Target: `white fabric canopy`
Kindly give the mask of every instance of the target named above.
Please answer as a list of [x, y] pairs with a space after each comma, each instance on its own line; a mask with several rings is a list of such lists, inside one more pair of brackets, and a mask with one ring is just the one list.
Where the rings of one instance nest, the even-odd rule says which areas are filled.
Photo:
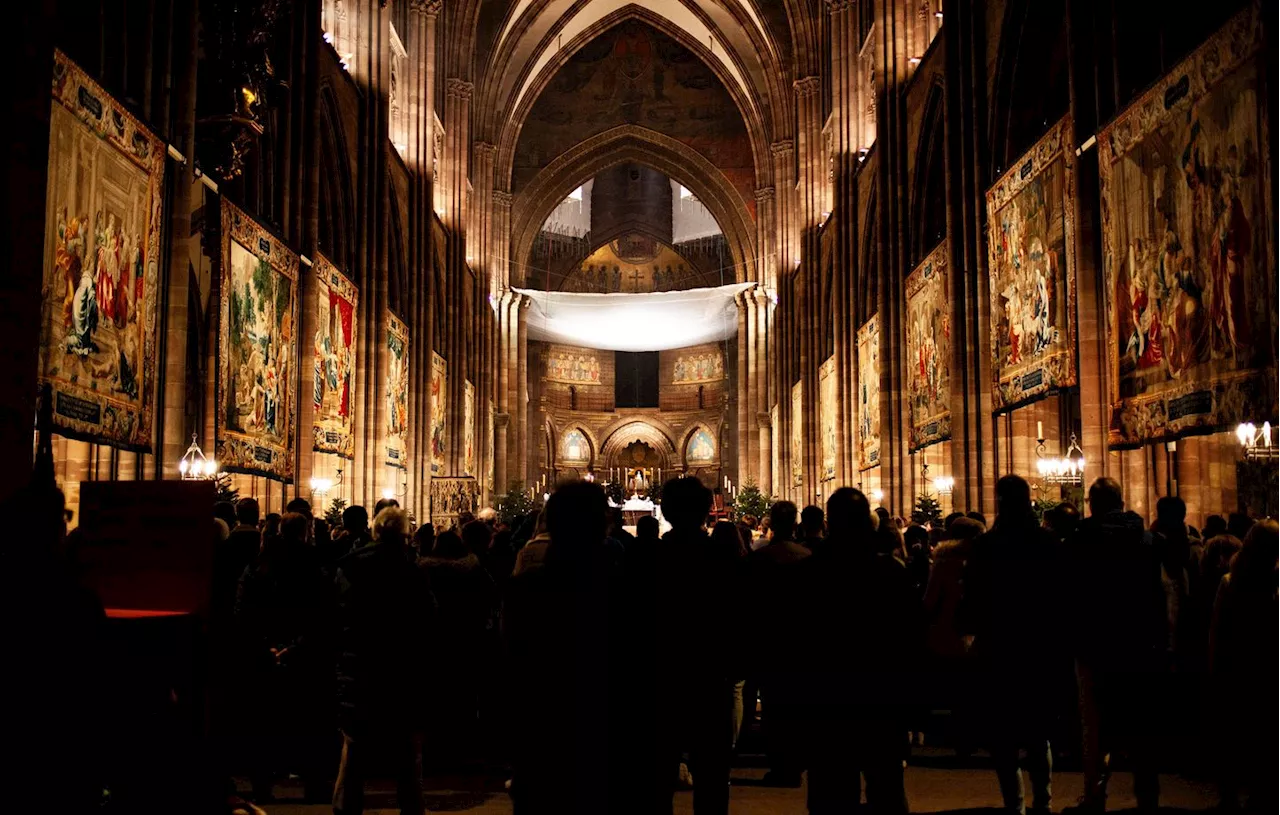
[[673, 292], [604, 294], [569, 293], [519, 289], [515, 291], [532, 299], [527, 318], [529, 339], [604, 350], [627, 351], [663, 351], [724, 340], [736, 335], [738, 318], [735, 296], [757, 284], [743, 283]]

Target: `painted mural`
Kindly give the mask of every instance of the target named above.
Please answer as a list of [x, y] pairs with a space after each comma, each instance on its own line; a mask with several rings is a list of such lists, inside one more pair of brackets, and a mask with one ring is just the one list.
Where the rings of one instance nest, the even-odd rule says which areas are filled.
[[715, 438], [709, 431], [703, 428], [699, 428], [690, 437], [686, 446], [686, 464], [692, 465], [713, 463], [717, 459]]
[[679, 42], [643, 22], [635, 20], [620, 23], [579, 48], [556, 73], [530, 109], [528, 124], [522, 129], [514, 158], [512, 192], [520, 191], [534, 175], [562, 152], [562, 144], [576, 144], [615, 127], [630, 124], [658, 130], [682, 141], [719, 168], [750, 204], [754, 205], [754, 166], [749, 136], [733, 98], [706, 62]]
[[386, 382], [387, 434], [385, 452], [385, 464], [406, 470], [408, 463], [409, 378], [409, 330], [407, 325], [388, 310], [386, 339], [388, 356]]
[[565, 462], [578, 463], [589, 461], [591, 455], [591, 449], [585, 434], [579, 429], [574, 428], [564, 434], [561, 444], [561, 457]]
[[55, 52], [52, 90], [39, 375], [51, 387], [53, 430], [63, 435], [137, 451], [151, 451], [155, 405], [158, 265], [163, 218], [165, 145], [60, 52]]
[[993, 409], [998, 412], [1076, 384], [1075, 262], [1074, 258], [1073, 213], [1075, 191], [1071, 120], [1067, 118], [1060, 121], [987, 192], [993, 388]]
[[561, 285], [561, 291], [593, 293], [645, 293], [681, 290], [695, 287], [701, 283], [701, 275], [694, 265], [668, 246], [648, 236], [632, 233], [601, 246], [567, 274]]
[[446, 425], [447, 387], [447, 362], [437, 353], [433, 351], [430, 376], [430, 403], [431, 425], [430, 441], [431, 447], [431, 472], [433, 476], [445, 474], [447, 453]]
[[947, 246], [945, 242], [935, 249], [907, 279], [907, 382], [909, 413], [909, 450], [915, 450], [951, 437], [950, 396], [951, 317]]
[[803, 482], [804, 463], [803, 454], [804, 450], [803, 441], [803, 381], [798, 381], [792, 385], [791, 397], [790, 457], [792, 481], [794, 486], [802, 486]]
[[692, 384], [718, 382], [726, 379], [723, 353], [718, 350], [678, 356], [674, 364], [672, 379], [673, 384]]
[[222, 248], [221, 307], [216, 428], [216, 457], [226, 471], [263, 475], [291, 483], [293, 476], [295, 443], [296, 377], [294, 369], [298, 356], [295, 336], [298, 257], [274, 236], [224, 199], [222, 209]]
[[1246, 419], [1274, 415], [1276, 403], [1275, 248], [1270, 241], [1275, 218], [1266, 192], [1271, 176], [1270, 135], [1260, 71], [1263, 26], [1256, 6], [1250, 6], [1113, 122], [1099, 137], [1105, 277], [1112, 414], [1109, 443], [1127, 445], [1174, 437], [1197, 428], [1230, 427]]
[[464, 442], [463, 451], [463, 474], [469, 476], [475, 476], [476, 472], [475, 460], [476, 456], [474, 420], [475, 422], [475, 390], [473, 384], [469, 381], [464, 381], [464, 389], [463, 408], [464, 412], [463, 425]]
[[554, 348], [548, 351], [547, 362], [547, 380], [561, 383], [597, 385], [601, 384], [601, 370], [599, 360], [592, 352], [565, 350]]
[[356, 331], [358, 295], [355, 285], [320, 254], [315, 260], [317, 318], [314, 345], [313, 401], [314, 405], [313, 451], [332, 453], [351, 460], [354, 456], [354, 388], [357, 336]]
[[880, 391], [881, 373], [879, 357], [880, 341], [878, 315], [874, 315], [859, 329], [857, 336], [857, 344], [859, 448], [858, 470], [870, 469], [880, 464]]
[[836, 478], [837, 458], [837, 381], [835, 355], [826, 360], [819, 368], [819, 402], [821, 445], [821, 480], [826, 481]]

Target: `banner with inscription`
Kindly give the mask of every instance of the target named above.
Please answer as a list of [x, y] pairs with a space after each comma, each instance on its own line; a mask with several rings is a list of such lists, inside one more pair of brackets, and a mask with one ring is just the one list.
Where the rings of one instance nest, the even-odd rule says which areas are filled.
[[834, 479], [836, 475], [837, 455], [837, 389], [836, 362], [834, 354], [819, 367], [819, 399], [822, 466], [821, 471], [821, 480], [826, 481]]
[[354, 459], [354, 388], [357, 335], [356, 331], [358, 295], [355, 285], [321, 255], [317, 255], [314, 264], [317, 288], [316, 295], [317, 320], [314, 340], [313, 421], [313, 451], [332, 453], [348, 459]]
[[881, 374], [879, 357], [880, 341], [878, 315], [874, 315], [859, 329], [857, 335], [858, 397], [859, 447], [858, 467], [860, 471], [880, 465], [880, 380]]
[[987, 192], [991, 343], [993, 382], [992, 405], [998, 413], [1077, 383], [1076, 340], [1074, 206], [1075, 190], [1071, 119], [1067, 117], [1059, 122]]
[[947, 245], [944, 240], [907, 279], [907, 386], [910, 418], [909, 429], [909, 449], [913, 451], [951, 437], [950, 398], [951, 316]]
[[408, 464], [409, 378], [410, 374], [408, 353], [410, 336], [408, 326], [388, 310], [387, 315], [387, 338], [388, 362], [386, 384], [387, 433], [385, 463], [390, 466], [406, 469]]
[[1110, 444], [1131, 445], [1276, 416], [1276, 278], [1273, 205], [1267, 192], [1273, 178], [1263, 59], [1263, 22], [1257, 5], [1249, 6], [1109, 125], [1099, 139], [1111, 411]]
[[221, 276], [221, 308], [216, 425], [217, 459], [226, 471], [262, 475], [291, 483], [294, 476], [296, 391], [298, 350], [295, 337], [298, 257], [273, 235], [224, 199], [222, 205]]
[[156, 382], [156, 325], [159, 289], [158, 270], [163, 220], [165, 145], [62, 53], [54, 53], [44, 247], [43, 288], [38, 378], [51, 387], [53, 430], [62, 435], [141, 452], [152, 451]]
[[447, 362], [433, 350], [429, 385], [430, 395], [431, 430], [430, 436], [431, 452], [431, 472], [433, 476], [444, 475], [446, 470], [446, 422], [447, 400]]

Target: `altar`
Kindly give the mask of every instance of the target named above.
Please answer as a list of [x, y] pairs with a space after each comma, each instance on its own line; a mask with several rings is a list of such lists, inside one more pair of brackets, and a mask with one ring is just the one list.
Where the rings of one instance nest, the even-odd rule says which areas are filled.
[[656, 517], [659, 522], [660, 532], [665, 532], [671, 528], [663, 519], [660, 506], [648, 498], [633, 493], [630, 497], [623, 501], [620, 505], [610, 501], [610, 506], [622, 509], [624, 520], [624, 528], [634, 536], [639, 519], [648, 516]]

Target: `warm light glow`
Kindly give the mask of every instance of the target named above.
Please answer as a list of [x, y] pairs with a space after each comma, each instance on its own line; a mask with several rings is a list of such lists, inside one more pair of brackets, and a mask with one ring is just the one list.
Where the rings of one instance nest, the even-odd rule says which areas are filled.
[[955, 478], [948, 476], [942, 476], [933, 479], [933, 486], [936, 492], [943, 496], [948, 496], [953, 493], [955, 482]]
[[385, 500], [392, 500], [395, 494], [393, 490], [389, 488], [384, 488], [381, 492], [381, 497]]
[[884, 495], [883, 491], [879, 489], [874, 489], [870, 491], [869, 496], [872, 501], [879, 503], [883, 501]]
[[310, 488], [312, 493], [323, 496], [329, 492], [335, 484], [331, 479], [319, 477], [314, 477], [310, 479]]
[[913, 66], [920, 64], [922, 58], [918, 57], [910, 57], [908, 60], [909, 64]]
[[181, 474], [185, 475], [188, 471], [189, 467], [189, 463], [186, 459], [182, 459], [179, 463], [178, 467]]

